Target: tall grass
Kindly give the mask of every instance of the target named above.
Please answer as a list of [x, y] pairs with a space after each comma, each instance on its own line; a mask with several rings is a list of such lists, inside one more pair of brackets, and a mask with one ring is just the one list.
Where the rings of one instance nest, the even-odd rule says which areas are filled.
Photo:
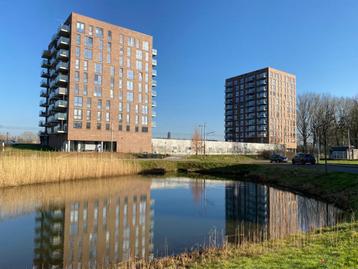
[[140, 172], [140, 167], [137, 162], [130, 160], [125, 160], [110, 154], [82, 154], [72, 153], [68, 154], [48, 152], [31, 153], [15, 152], [8, 152], [4, 154], [0, 154], [0, 187], [18, 186], [20, 185], [51, 182], [59, 182], [78, 179], [95, 178], [110, 177], [124, 175], [136, 174]]

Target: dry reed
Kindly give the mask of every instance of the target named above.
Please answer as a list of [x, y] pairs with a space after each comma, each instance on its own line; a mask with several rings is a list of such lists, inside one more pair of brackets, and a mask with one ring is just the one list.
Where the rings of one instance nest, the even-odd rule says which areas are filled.
[[44, 152], [31, 154], [26, 154], [19, 152], [14, 152], [0, 155], [0, 187], [6, 187], [51, 182], [59, 182], [80, 179], [109, 177], [136, 174], [140, 172], [140, 166], [133, 160], [124, 160], [119, 158], [114, 155], [100, 154], [78, 154], [48, 153]]

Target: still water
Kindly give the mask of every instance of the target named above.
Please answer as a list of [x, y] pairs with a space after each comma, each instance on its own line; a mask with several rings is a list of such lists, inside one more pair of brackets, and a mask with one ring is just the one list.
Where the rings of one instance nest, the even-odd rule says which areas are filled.
[[220, 245], [225, 241], [239, 244], [245, 241], [261, 241], [271, 238], [279, 238], [301, 231], [308, 231], [318, 227], [337, 224], [343, 212], [331, 205], [292, 193], [253, 183], [236, 181], [224, 181], [183, 178], [160, 178], [132, 176], [105, 180], [96, 180], [11, 188], [0, 190], [0, 268], [105, 268], [117, 263], [135, 258], [151, 259], [209, 246]]

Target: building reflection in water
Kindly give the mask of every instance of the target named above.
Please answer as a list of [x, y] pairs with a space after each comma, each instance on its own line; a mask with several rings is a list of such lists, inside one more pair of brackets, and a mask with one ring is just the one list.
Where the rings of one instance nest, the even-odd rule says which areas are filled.
[[264, 240], [282, 238], [288, 235], [302, 231], [307, 231], [324, 226], [334, 225], [342, 216], [343, 212], [331, 205], [288, 192], [283, 191], [266, 186], [248, 182], [233, 182], [226, 185], [225, 196], [226, 201], [225, 205], [226, 209], [226, 234], [227, 240], [231, 243], [239, 244], [245, 242], [260, 242]]
[[65, 201], [64, 206], [37, 211], [36, 220], [36, 231], [34, 257], [34, 268], [107, 268], [119, 263], [135, 259], [144, 259], [149, 260], [153, 258], [152, 244], [153, 234], [153, 222], [150, 192], [150, 181], [141, 181], [136, 183], [134, 179], [126, 188], [120, 188], [116, 191], [111, 191], [110, 195], [98, 195], [94, 198]]

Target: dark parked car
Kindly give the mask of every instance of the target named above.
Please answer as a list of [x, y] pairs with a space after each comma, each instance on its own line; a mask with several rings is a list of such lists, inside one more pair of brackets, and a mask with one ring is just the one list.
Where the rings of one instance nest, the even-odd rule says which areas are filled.
[[270, 161], [271, 163], [274, 162], [278, 163], [285, 162], [285, 164], [288, 160], [288, 158], [284, 156], [282, 156], [278, 154], [274, 154], [270, 157]]
[[292, 160], [292, 164], [314, 164], [312, 165], [316, 164], [316, 162], [315, 158], [313, 154], [297, 153], [293, 159]]

